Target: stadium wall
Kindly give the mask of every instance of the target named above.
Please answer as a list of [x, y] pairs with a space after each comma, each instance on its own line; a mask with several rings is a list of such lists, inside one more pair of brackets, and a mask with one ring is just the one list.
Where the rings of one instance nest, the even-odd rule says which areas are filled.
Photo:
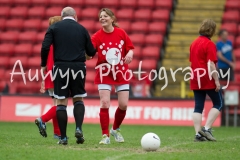
[[[126, 119], [124, 120], [124, 124], [151, 125], [158, 125], [181, 126], [192, 126], [192, 114], [193, 110], [194, 102], [193, 100], [168, 100], [134, 99], [129, 100], [129, 106], [127, 112]], [[15, 122], [34, 122], [35, 118], [40, 117], [44, 113], [52, 106], [52, 102], [51, 98], [47, 97], [24, 96], [2, 95], [0, 98], [0, 121]], [[85, 112], [85, 116], [84, 123], [92, 123], [94, 124], [99, 123], [99, 98], [85, 98], [84, 101], [86, 107]], [[71, 100], [69, 100], [69, 104], [67, 109], [68, 115], [68, 122], [72, 123], [74, 122], [73, 111], [73, 106]], [[112, 99], [111, 104], [110, 111], [110, 117], [112, 123], [113, 121], [114, 114], [118, 103], [117, 99]], [[203, 113], [203, 123], [205, 123], [207, 114], [212, 107], [212, 101], [206, 101], [205, 105], [205, 109]], [[219, 116], [215, 122], [213, 126], [220, 126], [221, 122], [221, 117]]]

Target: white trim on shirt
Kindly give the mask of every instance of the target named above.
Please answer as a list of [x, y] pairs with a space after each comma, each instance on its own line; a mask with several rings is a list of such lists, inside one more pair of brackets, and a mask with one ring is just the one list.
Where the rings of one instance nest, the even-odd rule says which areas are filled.
[[65, 17], [64, 16], [63, 20], [68, 19], [70, 19], [76, 21], [73, 17], [69, 16]]

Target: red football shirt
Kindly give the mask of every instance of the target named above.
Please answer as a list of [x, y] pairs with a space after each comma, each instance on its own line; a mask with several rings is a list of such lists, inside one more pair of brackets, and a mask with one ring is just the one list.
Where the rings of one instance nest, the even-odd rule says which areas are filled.
[[[125, 77], [125, 73], [128, 69], [128, 65], [124, 63], [124, 59], [129, 50], [134, 49], [134, 47], [130, 39], [124, 30], [120, 28], [116, 27], [114, 27], [114, 31], [110, 33], [107, 33], [102, 29], [96, 32], [92, 37], [92, 42], [98, 53], [98, 60], [96, 66], [102, 65], [100, 68], [96, 69], [95, 84], [107, 84], [114, 85], [129, 84], [129, 80], [128, 82], [129, 76], [128, 72], [127, 72]], [[100, 76], [101, 72], [105, 76]], [[114, 72], [112, 71], [114, 68]], [[104, 64], [109, 64], [107, 65]], [[107, 67], [112, 67], [110, 68]], [[102, 77], [102, 81], [101, 78]]]
[[[193, 72], [193, 79], [190, 80], [190, 87], [193, 91], [194, 90], [215, 89], [216, 87], [214, 79], [210, 80], [208, 73], [208, 62], [209, 60], [214, 62], [216, 66], [217, 60], [217, 50], [215, 44], [207, 37], [203, 36], [199, 36], [196, 40], [193, 41], [190, 47], [190, 57], [189, 59], [191, 63], [191, 67]], [[206, 74], [202, 77], [198, 76], [197, 71], [197, 69], [201, 69], [200, 68], [205, 70], [206, 72]], [[203, 74], [204, 71], [199, 70], [199, 75]]]
[[[51, 44], [50, 48], [47, 61], [47, 72], [50, 71], [48, 72], [52, 71], [54, 63], [53, 56], [53, 47]], [[53, 82], [50, 77], [50, 75], [48, 75], [45, 80], [45, 89], [55, 88], [54, 87], [54, 86]]]

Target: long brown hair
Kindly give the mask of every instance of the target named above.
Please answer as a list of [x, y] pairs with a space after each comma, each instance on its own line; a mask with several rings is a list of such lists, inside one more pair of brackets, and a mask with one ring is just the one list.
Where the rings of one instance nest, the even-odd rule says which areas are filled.
[[111, 10], [107, 8], [102, 8], [99, 12], [98, 17], [100, 17], [101, 12], [105, 11], [107, 15], [111, 17], [113, 20], [112, 25], [115, 27], [119, 27], [118, 22], [117, 24], [117, 19], [112, 10]]
[[200, 26], [199, 30], [199, 34], [206, 36], [208, 36], [210, 38], [215, 34], [216, 28], [216, 23], [211, 19], [205, 19]]
[[49, 20], [49, 25], [51, 25], [58, 22], [62, 20], [62, 17], [60, 16], [52, 16], [54, 17], [50, 17]]

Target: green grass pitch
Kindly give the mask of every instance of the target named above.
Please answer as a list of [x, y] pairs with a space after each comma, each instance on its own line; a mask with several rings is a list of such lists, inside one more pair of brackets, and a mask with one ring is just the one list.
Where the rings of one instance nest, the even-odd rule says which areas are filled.
[[[194, 132], [193, 127], [178, 127], [156, 126], [137, 126], [123, 125], [121, 129], [126, 143], [119, 144], [114, 141], [113, 137], [111, 137], [111, 145], [99, 145], [98, 143], [101, 138], [100, 126], [96, 125], [84, 124], [83, 128], [84, 130], [84, 135], [86, 139], [85, 143], [79, 145], [75, 143], [74, 130], [74, 124], [68, 124], [68, 128], [67, 132], [69, 137], [69, 144], [66, 146], [60, 146], [56, 144], [57, 140], [53, 139], [52, 124], [48, 122], [47, 127], [48, 138], [41, 137], [35, 124], [33, 123], [10, 123], [0, 122], [0, 160], [189, 160], [200, 160], [204, 159], [215, 160], [236, 160], [240, 159], [240, 128], [225, 127], [215, 128], [213, 134], [217, 138], [217, 142], [193, 142]], [[140, 143], [141, 137], [148, 132], [154, 132], [161, 138], [161, 147], [155, 152], [146, 152], [142, 150]]]

